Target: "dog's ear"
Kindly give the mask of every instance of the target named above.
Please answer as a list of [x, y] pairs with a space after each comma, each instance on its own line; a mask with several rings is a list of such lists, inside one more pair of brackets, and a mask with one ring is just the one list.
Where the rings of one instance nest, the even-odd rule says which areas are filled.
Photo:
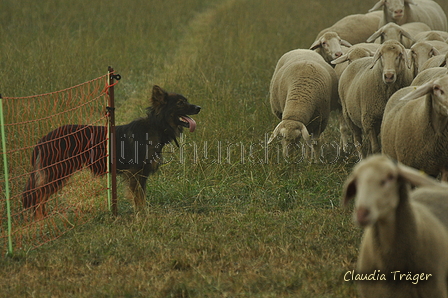
[[166, 103], [166, 98], [168, 94], [166, 91], [157, 85], [154, 85], [153, 87], [151, 101], [153, 106], [158, 104], [162, 104]]

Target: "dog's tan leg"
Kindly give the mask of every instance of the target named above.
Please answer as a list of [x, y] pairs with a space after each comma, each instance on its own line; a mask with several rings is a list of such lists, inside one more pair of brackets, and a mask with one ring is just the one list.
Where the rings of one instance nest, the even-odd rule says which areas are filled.
[[143, 209], [143, 208], [145, 204], [144, 198], [144, 194], [141, 186], [139, 180], [138, 173], [131, 178], [129, 182], [130, 184], [130, 189], [132, 193], [132, 196], [137, 210], [138, 209]]
[[142, 176], [138, 173], [134, 173], [128, 170], [125, 174], [127, 178], [129, 183], [129, 187], [130, 195], [132, 199], [134, 202], [136, 210], [139, 210], [144, 209], [146, 201], [145, 198], [145, 189], [146, 177]]
[[49, 197], [49, 195], [45, 194], [41, 194], [37, 197], [42, 197], [36, 203], [34, 213], [35, 211], [35, 218], [36, 220], [40, 220], [44, 219], [47, 215], [45, 208], [46, 203]]

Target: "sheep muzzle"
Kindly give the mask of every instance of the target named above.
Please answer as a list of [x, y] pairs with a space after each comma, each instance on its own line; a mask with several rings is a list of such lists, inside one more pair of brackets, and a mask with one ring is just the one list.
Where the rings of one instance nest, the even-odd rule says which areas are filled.
[[383, 82], [386, 84], [391, 84], [395, 82], [396, 80], [396, 75], [395, 71], [385, 71], [383, 75]]
[[403, 17], [403, 10], [397, 10], [392, 13], [392, 18], [397, 21], [401, 20]]
[[356, 210], [355, 219], [356, 223], [360, 225], [362, 227], [369, 225], [370, 221], [370, 211], [368, 208], [362, 207], [358, 207]]

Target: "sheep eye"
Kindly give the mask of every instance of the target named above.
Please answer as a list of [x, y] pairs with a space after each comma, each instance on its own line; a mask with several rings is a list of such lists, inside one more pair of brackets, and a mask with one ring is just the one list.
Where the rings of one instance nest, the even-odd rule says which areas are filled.
[[387, 182], [392, 181], [394, 180], [394, 176], [391, 174], [389, 174], [386, 178], [380, 181], [380, 185], [382, 186], [386, 185]]
[[444, 92], [439, 86], [435, 86], [434, 89], [434, 91], [439, 92], [440, 92], [443, 96]]

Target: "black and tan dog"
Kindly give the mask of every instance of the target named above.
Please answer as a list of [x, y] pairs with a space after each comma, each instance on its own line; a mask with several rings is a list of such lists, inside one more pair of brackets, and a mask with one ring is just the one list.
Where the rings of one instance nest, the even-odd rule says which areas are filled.
[[[147, 110], [147, 116], [133, 121], [127, 125], [116, 126], [115, 144], [117, 167], [118, 172], [126, 176], [137, 210], [145, 206], [145, 187], [148, 176], [156, 171], [162, 161], [161, 153], [164, 146], [172, 141], [178, 145], [176, 139], [182, 131], [183, 127], [189, 128], [192, 133], [196, 127], [196, 122], [188, 116], [199, 113], [201, 107], [189, 103], [185, 97], [176, 93], [168, 93], [159, 86], [154, 86], [152, 92], [151, 105]], [[43, 137], [34, 148], [31, 159], [33, 169], [23, 193], [23, 207], [34, 211], [36, 220], [46, 217], [45, 205], [51, 195], [61, 189], [72, 174], [84, 168], [88, 168], [96, 175], [105, 175], [107, 168], [106, 147], [107, 129], [103, 126], [75, 125], [66, 125], [60, 127]]]

